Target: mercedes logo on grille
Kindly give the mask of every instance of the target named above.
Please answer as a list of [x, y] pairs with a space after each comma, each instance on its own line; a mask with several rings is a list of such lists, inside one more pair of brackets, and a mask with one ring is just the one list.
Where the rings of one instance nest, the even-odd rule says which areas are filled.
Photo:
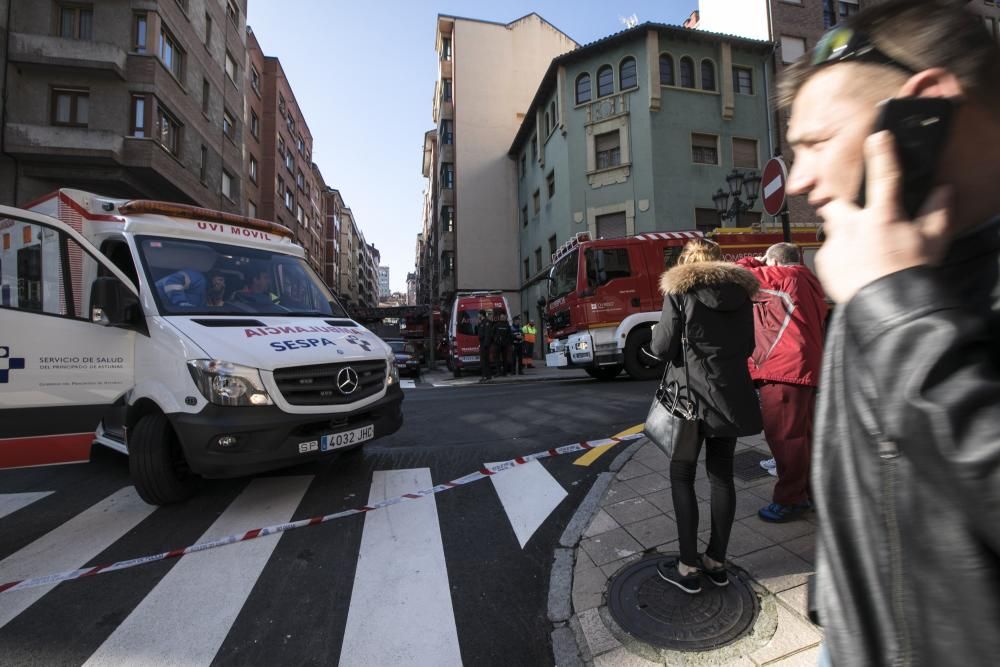
[[343, 367], [338, 373], [336, 379], [337, 389], [344, 395], [349, 395], [356, 391], [359, 385], [359, 377], [356, 371], [350, 367]]

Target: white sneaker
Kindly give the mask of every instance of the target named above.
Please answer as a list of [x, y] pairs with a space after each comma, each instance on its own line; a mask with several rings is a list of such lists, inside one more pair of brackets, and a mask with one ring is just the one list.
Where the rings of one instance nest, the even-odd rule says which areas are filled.
[[771, 458], [760, 461], [759, 465], [764, 469], [769, 471], [776, 470], [776, 462], [774, 458]]

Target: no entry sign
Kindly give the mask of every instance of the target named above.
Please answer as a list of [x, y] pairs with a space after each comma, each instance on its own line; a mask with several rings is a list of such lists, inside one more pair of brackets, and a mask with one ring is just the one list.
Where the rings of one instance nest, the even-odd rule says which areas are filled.
[[763, 169], [761, 183], [764, 209], [770, 216], [776, 216], [782, 211], [785, 201], [787, 170], [785, 163], [779, 156], [769, 160]]

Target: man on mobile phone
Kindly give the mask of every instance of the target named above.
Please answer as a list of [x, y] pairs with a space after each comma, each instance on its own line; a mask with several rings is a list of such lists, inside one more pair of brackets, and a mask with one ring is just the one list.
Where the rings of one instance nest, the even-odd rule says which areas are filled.
[[[888, 0], [862, 12], [824, 38], [810, 55], [785, 73], [778, 96], [793, 109], [787, 135], [795, 154], [788, 184], [789, 194], [806, 194], [825, 222], [826, 241], [815, 262], [826, 293], [838, 304], [827, 335], [817, 412], [812, 484], [818, 512], [816, 604], [833, 664], [993, 664], [1000, 651], [1000, 387], [1000, 153], [1000, 50], [979, 17], [965, 10], [965, 3], [942, 0]], [[916, 217], [904, 214], [904, 176], [893, 137], [921, 126], [871, 133], [885, 98], [947, 98], [955, 102], [948, 134], [941, 143], [932, 189]], [[855, 204], [864, 173], [866, 193], [864, 209]], [[928, 115], [927, 128], [941, 120]]]

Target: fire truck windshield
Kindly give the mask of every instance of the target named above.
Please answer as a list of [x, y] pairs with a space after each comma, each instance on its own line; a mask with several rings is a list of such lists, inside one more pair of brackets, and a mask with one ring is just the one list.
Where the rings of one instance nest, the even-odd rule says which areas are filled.
[[551, 299], [558, 299], [568, 294], [576, 289], [579, 250], [574, 250], [566, 255], [557, 262], [550, 271], [549, 280], [549, 295]]

